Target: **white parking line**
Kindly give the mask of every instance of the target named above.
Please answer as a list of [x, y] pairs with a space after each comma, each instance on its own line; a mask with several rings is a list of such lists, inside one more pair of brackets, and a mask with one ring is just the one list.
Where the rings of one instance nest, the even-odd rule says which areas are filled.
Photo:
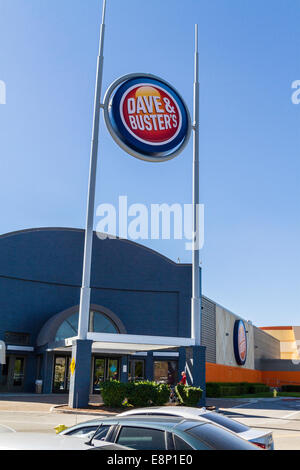
[[0, 431], [1, 433], [2, 431], [1, 427], [2, 428], [3, 428], [7, 429], [12, 432], [16, 432], [15, 429], [12, 428], [6, 425], [2, 424], [0, 424]]
[[299, 414], [300, 412], [300, 411], [294, 411], [296, 412], [289, 413], [289, 414], [282, 417], [280, 418], [283, 419], [288, 419], [292, 416], [296, 414]]
[[255, 404], [259, 401], [257, 400], [249, 402], [248, 402], [232, 407], [235, 408], [241, 408], [251, 404], [251, 405], [254, 404]]

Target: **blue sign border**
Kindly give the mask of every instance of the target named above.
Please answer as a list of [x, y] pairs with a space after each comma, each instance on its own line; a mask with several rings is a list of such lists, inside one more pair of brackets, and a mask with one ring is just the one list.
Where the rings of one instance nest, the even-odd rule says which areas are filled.
[[[128, 153], [135, 157], [148, 161], [166, 161], [173, 158], [179, 154], [186, 145], [189, 139], [191, 130], [191, 122], [188, 109], [182, 98], [179, 94], [169, 83], [162, 79], [153, 75], [140, 73], [142, 74], [131, 74], [121, 77], [112, 84], [107, 91], [104, 100], [104, 115], [107, 127], [115, 141]], [[153, 145], [142, 142], [129, 133], [121, 119], [120, 112], [120, 103], [124, 94], [131, 87], [145, 82], [159, 86], [168, 92], [176, 102], [180, 110], [182, 118], [181, 128], [177, 136], [170, 143], [159, 145]]]
[[[234, 326], [233, 343], [234, 341], [234, 351], [236, 362], [240, 365], [244, 365], [247, 359], [248, 350], [248, 346], [246, 329], [245, 324], [243, 320], [236, 320]], [[241, 323], [244, 329], [246, 342], [246, 353], [245, 358], [246, 359], [242, 360], [240, 355], [238, 339], [238, 334], [240, 325]]]

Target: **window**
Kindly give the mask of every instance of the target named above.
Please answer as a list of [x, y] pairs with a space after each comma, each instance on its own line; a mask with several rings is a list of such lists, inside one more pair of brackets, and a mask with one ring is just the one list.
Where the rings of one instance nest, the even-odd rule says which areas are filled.
[[[90, 326], [89, 330], [93, 332], [110, 333], [119, 333], [118, 329], [112, 321], [107, 317], [103, 314], [99, 312], [95, 312], [91, 311], [90, 314]], [[78, 330], [78, 326], [79, 314], [77, 311], [76, 313], [67, 318], [60, 326], [57, 331], [55, 338], [55, 341], [62, 341], [67, 338], [77, 336]]]
[[87, 426], [79, 428], [72, 430], [69, 432], [65, 433], [66, 435], [71, 436], [71, 435], [75, 437], [84, 437], [82, 436], [90, 437], [94, 434], [98, 427], [97, 425], [93, 426]]
[[90, 315], [90, 331], [96, 332], [109, 333], [119, 333], [119, 332], [116, 327], [108, 317], [107, 317], [103, 314], [99, 312], [91, 312]]
[[166, 383], [170, 385], [174, 385], [177, 383], [178, 379], [178, 368], [177, 361], [154, 361], [154, 381], [162, 383]]
[[210, 413], [201, 414], [200, 416], [205, 418], [227, 428], [228, 429], [234, 432], [239, 433], [244, 432], [249, 430], [249, 427], [246, 426], [238, 422], [228, 418], [220, 414], [212, 412], [208, 412]]
[[24, 357], [16, 357], [15, 360], [14, 364], [13, 379], [13, 386], [17, 387], [21, 387], [23, 385], [24, 375], [24, 367], [25, 361]]
[[115, 358], [103, 357], [94, 357], [94, 369], [93, 367], [94, 372], [93, 377], [93, 393], [99, 393], [100, 387], [101, 382], [111, 380], [119, 380], [120, 364], [120, 360]]
[[7, 344], [14, 345], [25, 346], [29, 345], [30, 341], [30, 334], [26, 333], [14, 332], [5, 332], [4, 338], [4, 342]]
[[38, 355], [37, 357], [37, 361], [36, 378], [37, 380], [41, 380], [42, 378], [42, 373], [43, 361], [43, 357], [42, 355]]
[[196, 438], [203, 443], [208, 446], [212, 449], [217, 450], [254, 450], [254, 446], [244, 439], [240, 438], [235, 434], [212, 424], [208, 424], [199, 425], [192, 428], [187, 431], [187, 433]]
[[143, 360], [129, 360], [129, 369], [128, 380], [131, 381], [137, 381], [144, 380], [145, 361]]
[[193, 450], [193, 447], [192, 447], [188, 444], [181, 438], [178, 436], [174, 434], [173, 437], [175, 448], [175, 450]]
[[107, 376], [107, 380], [119, 380], [119, 372], [118, 367], [119, 369], [119, 363], [118, 359], [108, 359]]
[[70, 364], [71, 356], [55, 356], [54, 372], [53, 387], [53, 392], [56, 393], [62, 392], [65, 393], [69, 390], [70, 378]]
[[67, 338], [75, 336], [77, 336], [78, 330], [78, 324], [79, 314], [77, 313], [72, 315], [68, 318], [62, 323], [57, 331], [55, 339], [55, 341], [62, 341]]
[[102, 425], [98, 430], [94, 437], [96, 440], [100, 440], [105, 438], [107, 434], [110, 427], [111, 426]]
[[136, 427], [129, 427], [123, 426], [119, 434], [117, 441], [118, 444], [130, 447], [137, 450], [166, 450], [165, 439], [165, 433], [159, 430], [146, 428]]

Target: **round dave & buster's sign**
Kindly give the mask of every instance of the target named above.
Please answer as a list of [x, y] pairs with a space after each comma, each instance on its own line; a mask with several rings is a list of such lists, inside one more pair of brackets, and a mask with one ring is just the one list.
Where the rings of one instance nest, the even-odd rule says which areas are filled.
[[188, 109], [178, 92], [167, 82], [153, 75], [147, 74], [129, 74], [118, 79], [108, 88], [104, 100], [104, 116], [107, 127], [113, 138], [123, 150], [135, 157], [147, 161], [156, 162], [170, 160], [179, 154], [186, 145], [189, 139], [191, 128], [190, 118]]
[[234, 325], [234, 333], [233, 337], [234, 341], [234, 351], [236, 362], [240, 365], [244, 365], [246, 361], [247, 357], [247, 335], [246, 331], [245, 324], [242, 320], [236, 320], [235, 324]]

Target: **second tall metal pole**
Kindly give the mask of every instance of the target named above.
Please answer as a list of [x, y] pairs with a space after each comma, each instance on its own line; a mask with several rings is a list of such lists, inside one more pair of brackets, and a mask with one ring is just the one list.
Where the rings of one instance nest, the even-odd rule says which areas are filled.
[[199, 247], [200, 243], [199, 236], [199, 64], [198, 41], [198, 25], [195, 25], [195, 59], [194, 86], [193, 137], [193, 234], [192, 269], [192, 289], [191, 312], [191, 336], [195, 341], [195, 345], [197, 346], [201, 345], [201, 316], [200, 281], [199, 258]]

